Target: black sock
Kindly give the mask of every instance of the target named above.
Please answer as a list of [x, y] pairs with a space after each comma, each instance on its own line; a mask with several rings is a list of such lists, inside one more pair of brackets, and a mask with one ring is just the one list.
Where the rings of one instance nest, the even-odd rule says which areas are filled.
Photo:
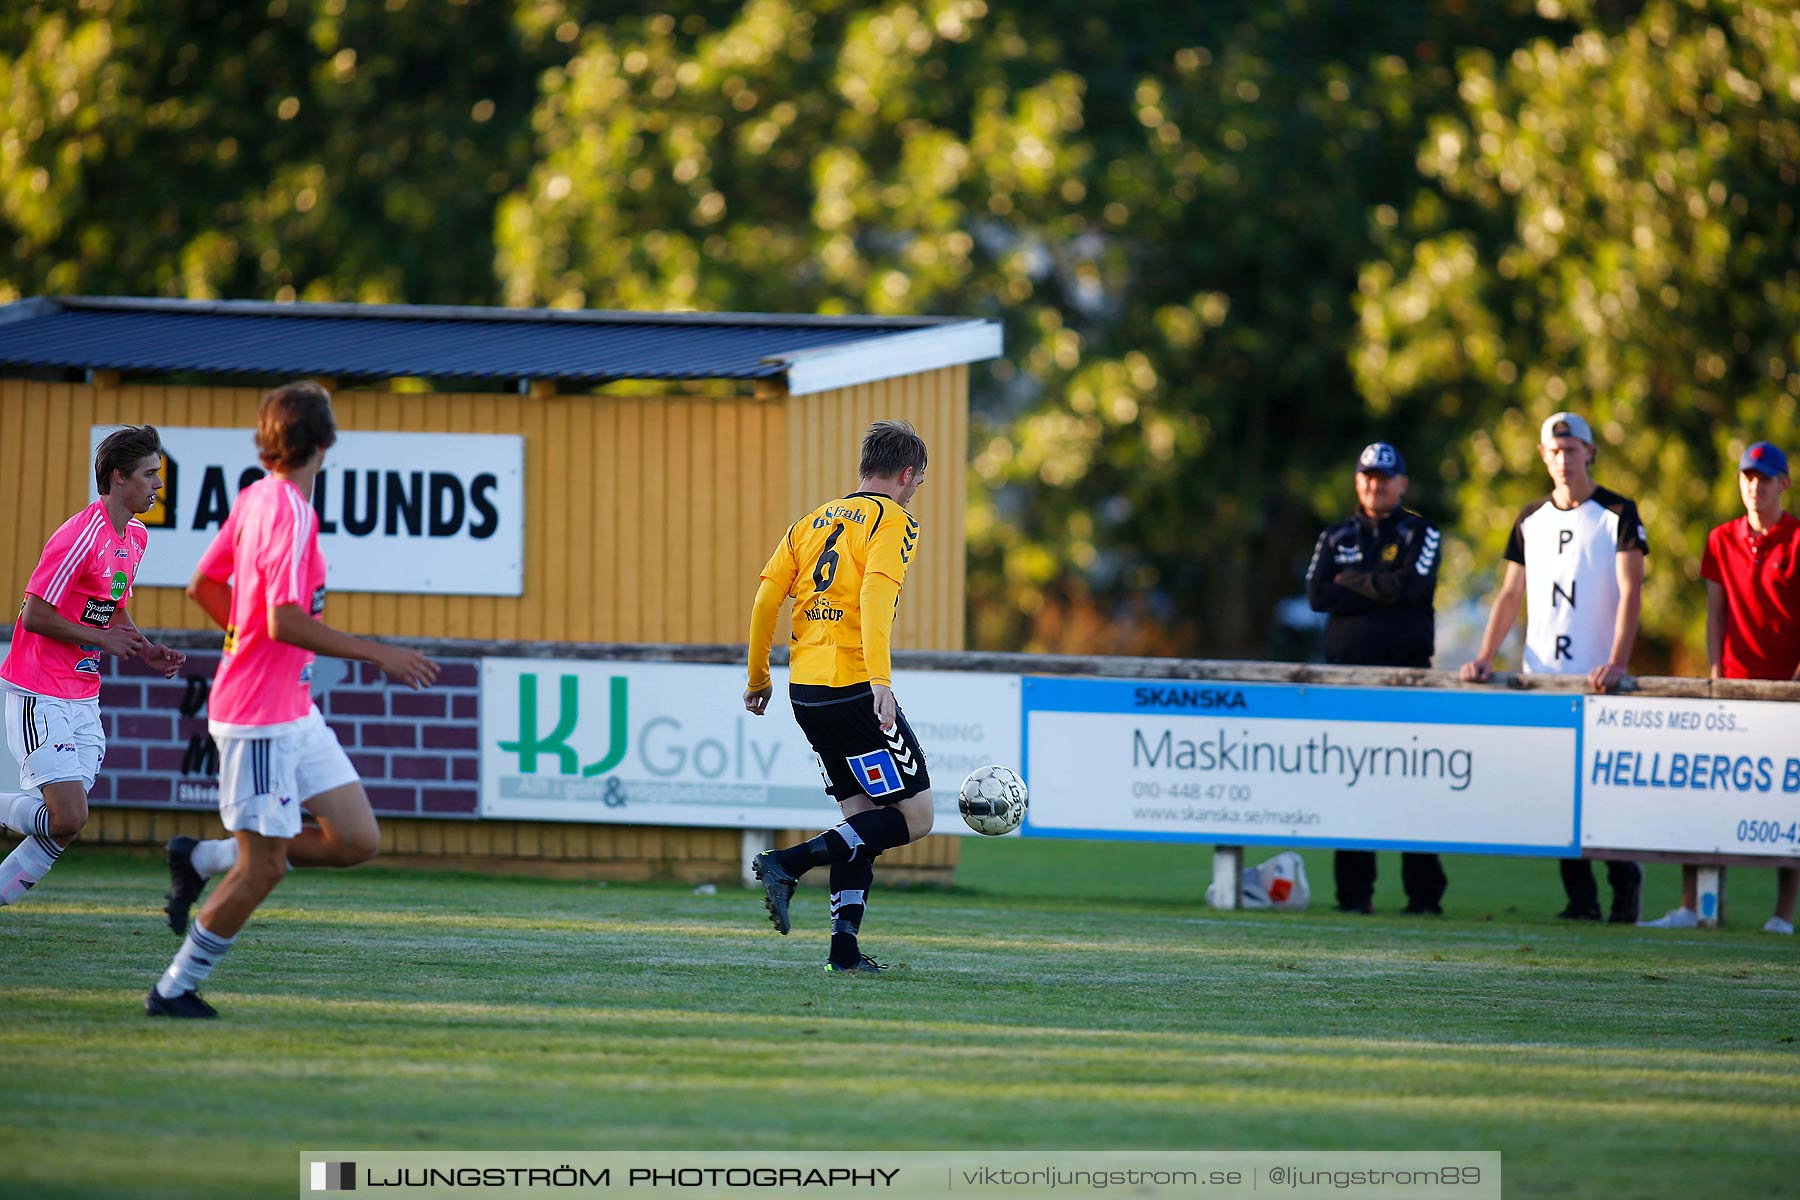
[[879, 808], [859, 813], [804, 843], [776, 852], [776, 861], [796, 878], [814, 867], [851, 860], [865, 855], [871, 859], [886, 850], [907, 844], [910, 838], [905, 816], [894, 808]]
[[859, 932], [873, 878], [873, 856], [859, 856], [851, 861], [832, 864], [830, 875], [830, 903], [831, 915], [830, 962], [841, 967], [853, 967], [860, 961]]
[[849, 853], [844, 839], [835, 828], [826, 831], [805, 842], [775, 852], [776, 860], [782, 868], [797, 878], [816, 866], [822, 866], [837, 861], [848, 861]]

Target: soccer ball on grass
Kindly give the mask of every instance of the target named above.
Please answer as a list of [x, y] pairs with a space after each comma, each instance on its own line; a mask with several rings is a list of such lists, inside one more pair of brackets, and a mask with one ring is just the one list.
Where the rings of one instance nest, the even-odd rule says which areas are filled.
[[1026, 815], [1028, 796], [1025, 784], [1013, 770], [1004, 766], [991, 765], [978, 768], [965, 779], [960, 788], [958, 804], [961, 815], [970, 828], [983, 835], [997, 836], [1009, 833], [1018, 828]]

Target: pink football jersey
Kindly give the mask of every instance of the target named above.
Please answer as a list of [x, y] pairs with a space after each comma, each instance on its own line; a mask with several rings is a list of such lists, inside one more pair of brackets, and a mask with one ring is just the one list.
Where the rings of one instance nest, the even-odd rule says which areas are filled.
[[210, 724], [244, 736], [241, 730], [285, 724], [307, 716], [313, 707], [309, 693], [315, 654], [270, 637], [269, 616], [276, 607], [295, 603], [317, 620], [324, 607], [326, 565], [318, 546], [316, 514], [306, 497], [286, 480], [270, 474], [240, 492], [231, 513], [201, 560], [200, 569], [208, 578], [231, 581], [231, 617], [222, 658], [208, 702]]
[[[52, 605], [66, 619], [99, 629], [109, 628], [117, 608], [131, 598], [132, 586], [147, 545], [148, 531], [140, 520], [130, 518], [123, 535], [114, 529], [102, 501], [96, 501], [70, 518], [50, 538], [25, 590]], [[85, 700], [96, 697], [100, 689], [101, 652], [96, 645], [76, 645], [29, 632], [17, 623], [7, 657], [0, 667], [0, 677], [18, 689], [50, 697]]]

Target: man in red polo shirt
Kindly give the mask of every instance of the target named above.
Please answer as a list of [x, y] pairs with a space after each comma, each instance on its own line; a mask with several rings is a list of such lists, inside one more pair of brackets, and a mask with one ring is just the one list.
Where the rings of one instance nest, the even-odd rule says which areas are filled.
[[[1708, 588], [1707, 643], [1712, 678], [1790, 680], [1800, 678], [1800, 521], [1783, 509], [1781, 498], [1790, 483], [1787, 459], [1781, 450], [1766, 441], [1753, 444], [1740, 459], [1739, 484], [1746, 515], [1716, 527], [1709, 534], [1701, 571]], [[1763, 926], [1766, 932], [1791, 935], [1800, 869], [1780, 868], [1774, 916]], [[1655, 928], [1690, 928], [1696, 926], [1696, 867], [1684, 865], [1682, 906], [1645, 926]]]

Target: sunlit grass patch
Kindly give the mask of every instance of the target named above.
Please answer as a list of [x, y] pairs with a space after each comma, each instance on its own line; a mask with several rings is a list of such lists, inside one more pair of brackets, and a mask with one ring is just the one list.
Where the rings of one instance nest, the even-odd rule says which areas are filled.
[[[1541, 890], [1540, 863], [1457, 866], [1472, 909], [1435, 922], [1384, 916], [1218, 914], [1156, 896], [1014, 897], [987, 890], [979, 848], [965, 872], [969, 892], [875, 891], [865, 929], [870, 950], [905, 966], [877, 980], [824, 976], [824, 897], [803, 891], [791, 938], [771, 934], [754, 893], [377, 872], [294, 874], [206, 988], [225, 1019], [192, 1025], [146, 1020], [141, 999], [177, 944], [161, 924], [156, 863], [73, 853], [26, 903], [0, 912], [0, 952], [7, 964], [0, 1052], [16, 1102], [0, 1139], [21, 1194], [234, 1196], [285, 1191], [299, 1150], [330, 1147], [484, 1149], [959, 1147], [1498, 1149], [1520, 1194], [1774, 1194], [1791, 1183], [1783, 1147], [1800, 1142], [1800, 958], [1791, 942], [1739, 929], [1680, 939], [1489, 912], [1513, 871]], [[57, 1154], [32, 1153], [42, 1130], [56, 1130]], [[1099, 872], [1119, 862], [1111, 851], [1086, 860]]]

